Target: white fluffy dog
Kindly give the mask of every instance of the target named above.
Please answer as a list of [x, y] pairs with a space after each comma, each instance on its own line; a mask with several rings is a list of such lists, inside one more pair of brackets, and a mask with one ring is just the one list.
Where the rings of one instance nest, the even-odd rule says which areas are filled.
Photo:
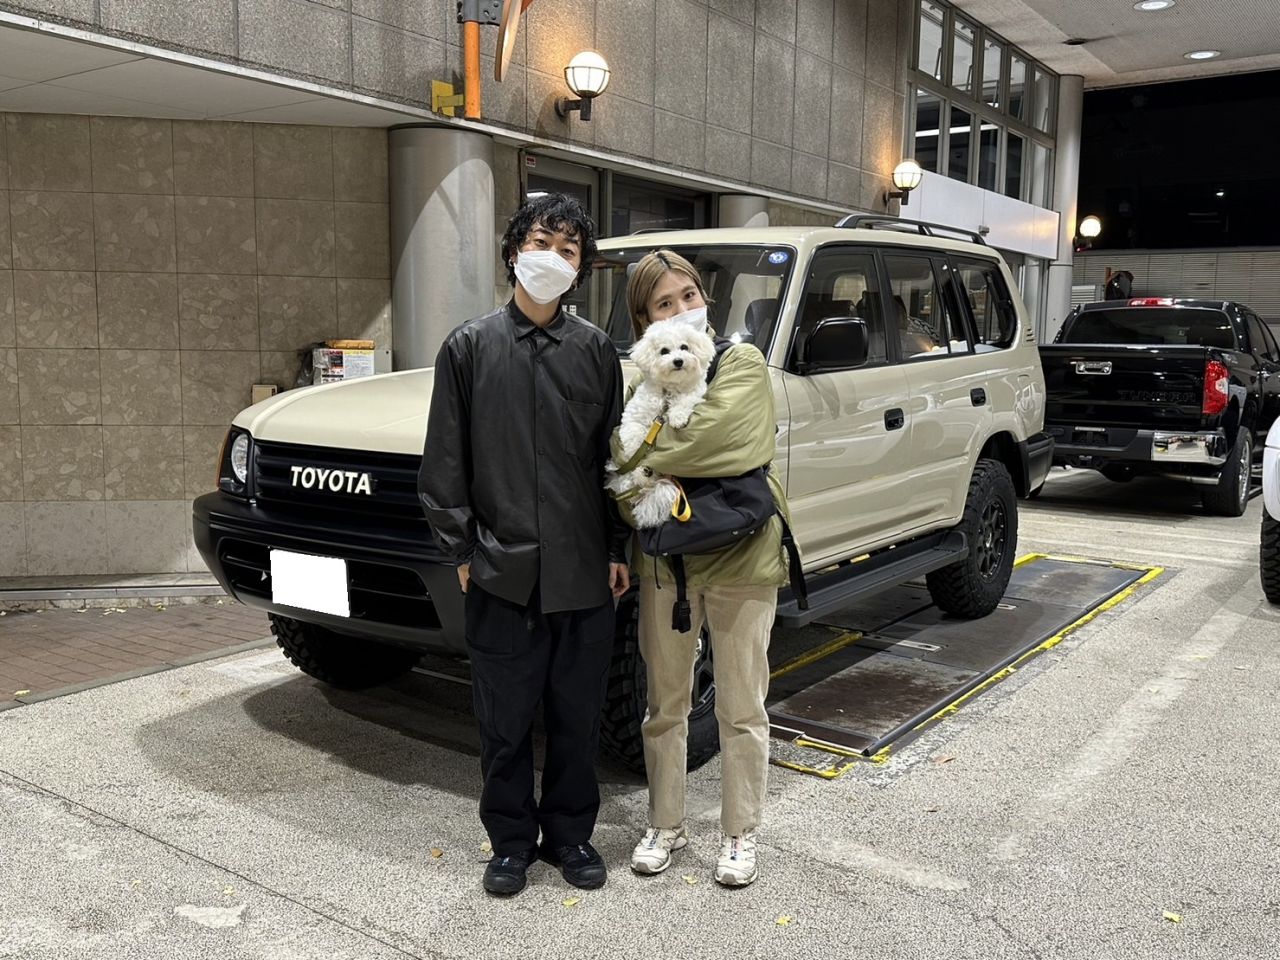
[[[644, 376], [622, 414], [619, 436], [624, 458], [630, 458], [641, 445], [656, 418], [663, 415], [670, 426], [681, 428], [687, 425], [695, 408], [705, 396], [707, 371], [716, 354], [714, 341], [705, 328], [705, 321], [700, 317], [694, 325], [678, 317], [652, 323], [631, 351], [630, 357]], [[617, 495], [640, 490], [632, 503], [632, 511], [637, 527], [657, 527], [669, 517], [679, 489], [673, 482], [642, 466], [625, 474], [617, 474], [617, 465], [611, 460], [608, 465], [606, 486]]]

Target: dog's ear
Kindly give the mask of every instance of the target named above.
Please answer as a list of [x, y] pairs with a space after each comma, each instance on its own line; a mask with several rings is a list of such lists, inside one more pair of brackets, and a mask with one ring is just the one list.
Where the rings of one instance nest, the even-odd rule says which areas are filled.
[[642, 372], [648, 373], [652, 370], [657, 358], [658, 347], [653, 337], [645, 336], [632, 345], [629, 357]]
[[704, 335], [699, 335], [692, 338], [689, 345], [690, 351], [699, 361], [704, 370], [708, 368], [716, 355], [715, 344], [711, 337]]

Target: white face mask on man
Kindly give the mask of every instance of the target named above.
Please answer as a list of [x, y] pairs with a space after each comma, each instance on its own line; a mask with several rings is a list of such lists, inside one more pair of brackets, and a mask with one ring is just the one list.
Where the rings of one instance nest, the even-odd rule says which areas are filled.
[[707, 327], [707, 308], [705, 305], [693, 308], [669, 318], [671, 321], [683, 324], [699, 331], [705, 331]]
[[513, 268], [517, 279], [531, 299], [538, 304], [547, 304], [558, 299], [571, 288], [577, 277], [578, 271], [557, 252], [550, 250], [519, 251]]

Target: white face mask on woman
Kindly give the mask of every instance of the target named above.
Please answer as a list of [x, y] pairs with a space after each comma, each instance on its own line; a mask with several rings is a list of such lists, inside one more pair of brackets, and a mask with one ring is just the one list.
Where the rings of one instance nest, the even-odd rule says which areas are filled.
[[684, 324], [699, 331], [704, 331], [707, 326], [707, 306], [696, 307], [671, 317], [671, 321]]
[[514, 271], [519, 282], [531, 299], [540, 304], [547, 304], [558, 299], [571, 288], [577, 277], [578, 271], [557, 252], [550, 250], [519, 251], [514, 266]]

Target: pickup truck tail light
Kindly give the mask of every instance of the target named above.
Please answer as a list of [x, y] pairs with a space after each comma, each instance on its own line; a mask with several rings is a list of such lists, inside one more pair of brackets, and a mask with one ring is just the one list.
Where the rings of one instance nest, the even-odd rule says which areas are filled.
[[1219, 414], [1226, 409], [1228, 401], [1228, 390], [1229, 374], [1227, 368], [1220, 362], [1216, 360], [1211, 360], [1206, 363], [1204, 378], [1204, 390], [1202, 408], [1202, 413], [1207, 416]]

